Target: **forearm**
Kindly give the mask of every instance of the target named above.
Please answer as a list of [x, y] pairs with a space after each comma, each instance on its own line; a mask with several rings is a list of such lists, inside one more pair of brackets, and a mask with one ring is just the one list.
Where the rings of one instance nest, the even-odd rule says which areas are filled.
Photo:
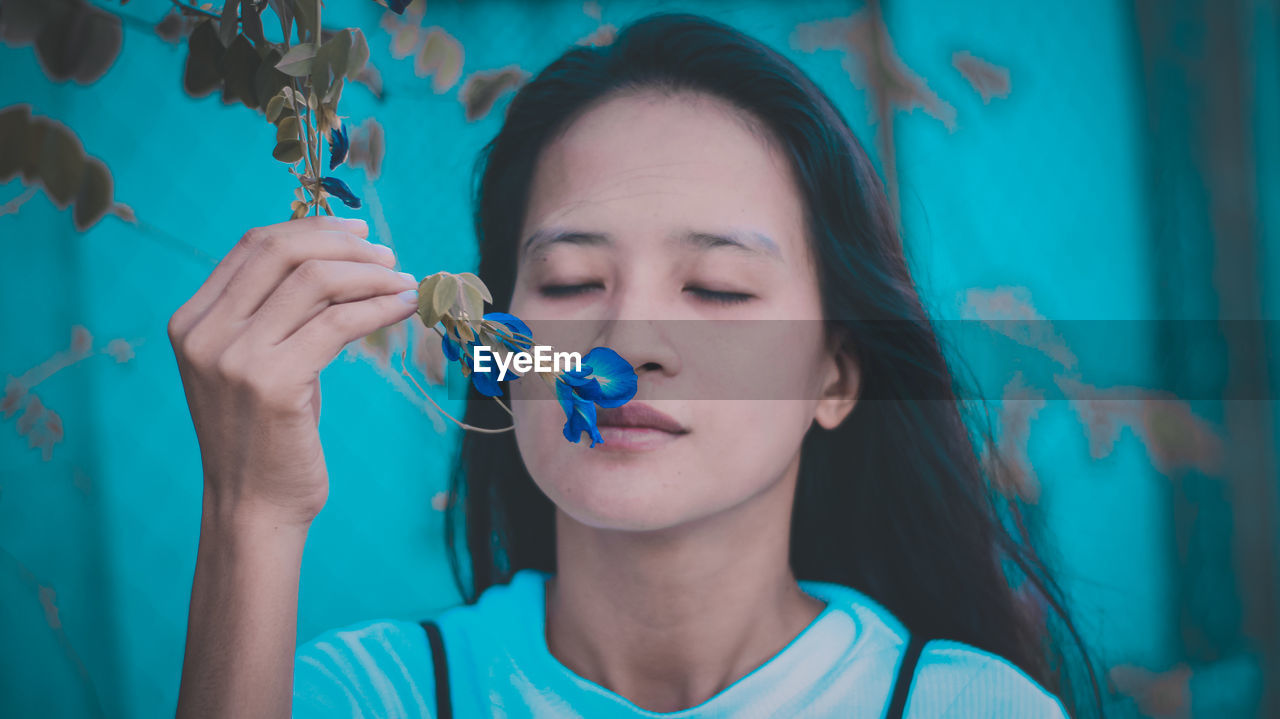
[[289, 717], [296, 634], [299, 571], [307, 527], [273, 522], [263, 516], [218, 509], [205, 502], [189, 612], [186, 644], [177, 714], [182, 719], [194, 717]]

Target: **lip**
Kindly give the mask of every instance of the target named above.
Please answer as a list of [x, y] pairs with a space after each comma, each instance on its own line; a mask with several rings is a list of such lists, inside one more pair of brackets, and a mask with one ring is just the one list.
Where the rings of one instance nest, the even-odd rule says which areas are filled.
[[668, 415], [644, 403], [630, 402], [620, 407], [614, 408], [600, 408], [597, 412], [597, 425], [602, 431], [606, 428], [615, 428], [630, 432], [651, 432], [655, 431], [672, 435], [686, 435], [690, 430]]

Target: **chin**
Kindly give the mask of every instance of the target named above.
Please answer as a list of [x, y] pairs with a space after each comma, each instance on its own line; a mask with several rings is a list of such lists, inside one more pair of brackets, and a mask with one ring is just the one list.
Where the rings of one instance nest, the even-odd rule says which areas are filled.
[[562, 512], [582, 524], [596, 528], [635, 531], [657, 530], [676, 525], [696, 515], [697, 495], [707, 489], [696, 482], [710, 475], [691, 471], [694, 452], [687, 434], [676, 439], [642, 436], [636, 432], [622, 438], [615, 437], [605, 428], [601, 428], [606, 440], [592, 448], [586, 435], [578, 444], [568, 443], [555, 427], [555, 432], [539, 432], [537, 437], [516, 436], [526, 467], [538, 486]]
[[[556, 467], [534, 474], [535, 481], [561, 511], [578, 522], [595, 528], [625, 531], [647, 531], [664, 529], [682, 523], [695, 514], [697, 486], [690, 486], [687, 472], [657, 457], [620, 453], [597, 452], [604, 445], [597, 444]], [[549, 477], [547, 482], [538, 477]]]

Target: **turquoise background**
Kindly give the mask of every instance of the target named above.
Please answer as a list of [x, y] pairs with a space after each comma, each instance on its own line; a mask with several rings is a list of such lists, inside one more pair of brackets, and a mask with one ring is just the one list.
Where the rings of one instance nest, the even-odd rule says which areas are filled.
[[[286, 219], [294, 181], [269, 155], [275, 132], [252, 110], [188, 96], [180, 88], [185, 49], [162, 41], [140, 23], [127, 23], [122, 54], [102, 80], [87, 86], [48, 81], [30, 48], [0, 47], [0, 108], [20, 101], [69, 125], [114, 175], [116, 198], [137, 212], [138, 226], [109, 217], [83, 234], [40, 191], [15, 214], [0, 216], [0, 373], [17, 376], [67, 347], [75, 324], [89, 329], [97, 349], [116, 337], [132, 343], [136, 356], [125, 364], [97, 354], [40, 383], [36, 394], [62, 417], [66, 437], [47, 462], [16, 430], [13, 417], [0, 426], [0, 716], [170, 717], [176, 703], [200, 516], [201, 462], [165, 324], [247, 228]], [[899, 54], [957, 114], [953, 131], [920, 109], [894, 114], [894, 143], [906, 241], [931, 307], [942, 318], [964, 318], [966, 291], [1021, 287], [1041, 315], [1053, 320], [1160, 318], [1147, 175], [1139, 53], [1132, 12], [1122, 3], [895, 0], [884, 11]], [[350, 349], [325, 371], [321, 430], [332, 480], [330, 499], [309, 535], [302, 571], [298, 638], [375, 615], [419, 618], [459, 601], [443, 552], [440, 497], [458, 436], [404, 392], [394, 370]], [[1091, 459], [1086, 433], [1066, 402], [1050, 402], [1033, 421], [1029, 451], [1043, 490], [1035, 511], [1103, 668], [1129, 663], [1160, 671], [1187, 660], [1198, 667], [1197, 714], [1225, 716], [1256, 703], [1261, 671], [1245, 641], [1198, 665], [1180, 637], [1178, 588], [1182, 566], [1169, 511], [1171, 481], [1154, 468], [1139, 437], [1125, 430], [1109, 455]], [[363, 87], [347, 88], [342, 109], [355, 123], [375, 114], [387, 132], [387, 158], [375, 183], [353, 168], [341, 172], [366, 200], [364, 209], [342, 213], [369, 219], [374, 239], [395, 246], [402, 268], [418, 276], [475, 265], [469, 189], [475, 154], [498, 131], [508, 94], [487, 117], [468, 123], [454, 88], [437, 95], [407, 60], [392, 59], [376, 4], [353, 0], [327, 3], [325, 25], [363, 27], [387, 90], [380, 103]], [[533, 73], [598, 25], [577, 2], [433, 2], [422, 25], [445, 27], [465, 48], [464, 74], [516, 64]], [[801, 51], [792, 46], [797, 25], [850, 15], [860, 4], [847, 2], [759, 2], [603, 3], [603, 21], [618, 26], [655, 9], [690, 10], [721, 18], [783, 51], [827, 89], [866, 146], [884, 163], [867, 89], [851, 81], [838, 50]], [[1275, 4], [1250, 4], [1253, 112], [1265, 318], [1280, 306], [1274, 271], [1280, 269], [1280, 85]], [[985, 102], [950, 62], [960, 49], [1010, 69], [1012, 92]], [[162, 17], [168, 2], [138, 0], [105, 8], [150, 23]], [[1137, 354], [1113, 358], [1113, 370], [1146, 372], [1154, 365], [1154, 345], [1136, 341]], [[16, 179], [0, 188], [0, 204], [24, 192]], [[1133, 701], [1116, 696], [1118, 716], [1138, 714]], [[1227, 590], [1220, 603], [1230, 618], [1239, 599]], [[453, 412], [460, 403], [434, 395]]]

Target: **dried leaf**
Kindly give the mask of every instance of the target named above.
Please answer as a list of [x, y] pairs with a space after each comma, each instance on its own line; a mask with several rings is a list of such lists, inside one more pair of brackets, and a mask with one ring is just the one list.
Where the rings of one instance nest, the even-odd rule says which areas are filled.
[[287, 75], [295, 77], [301, 77], [310, 75], [317, 48], [311, 44], [300, 44], [290, 48], [276, 65], [276, 69]]
[[244, 2], [241, 6], [241, 25], [243, 34], [251, 40], [258, 47], [262, 47], [266, 43], [261, 18], [261, 7], [256, 6], [254, 2]]
[[348, 55], [347, 65], [344, 73], [346, 77], [354, 78], [365, 68], [369, 58], [369, 50], [367, 41], [362, 31], [357, 28], [351, 28], [352, 42]]
[[606, 46], [612, 44], [616, 37], [617, 28], [611, 24], [603, 24], [598, 27], [591, 33], [575, 42], [576, 45], [600, 47]]
[[290, 81], [289, 76], [277, 70], [275, 66], [280, 60], [282, 56], [278, 50], [270, 49], [263, 56], [255, 75], [255, 94], [261, 103], [278, 94]]
[[23, 103], [9, 106], [0, 111], [0, 183], [7, 182], [15, 176], [22, 167], [25, 156], [26, 140], [30, 123], [30, 105]]
[[207, 20], [198, 24], [192, 32], [188, 42], [188, 53], [184, 73], [184, 90], [193, 97], [202, 97], [208, 95], [221, 84], [222, 78], [218, 68], [225, 50], [219, 38], [213, 23]]
[[274, 123], [279, 119], [284, 110], [284, 95], [278, 94], [271, 98], [266, 107], [265, 114], [268, 121]]
[[238, 12], [240, 4], [240, 0], [224, 0], [224, 3], [219, 24], [219, 38], [224, 47], [229, 47], [238, 33]]
[[403, 59], [413, 53], [422, 37], [421, 29], [407, 24], [403, 24], [392, 33], [391, 53], [393, 58], [398, 60]]
[[[856, 86], [870, 88], [890, 106], [908, 112], [919, 106], [951, 130], [956, 128], [956, 109], [930, 89], [926, 80], [909, 68], [898, 54], [880, 13], [864, 8], [849, 17], [800, 24], [792, 35], [792, 47], [807, 52], [822, 49], [846, 50], [845, 68]], [[875, 103], [871, 103], [872, 122], [876, 122]]]
[[[78, 3], [73, 5], [59, 4], [49, 8], [35, 38], [35, 47], [43, 69], [50, 78], [59, 82], [74, 78], [83, 85], [96, 80], [107, 71], [118, 55], [122, 39], [121, 23], [118, 17], [86, 3]], [[14, 3], [5, 4], [6, 15]]]
[[194, 20], [180, 12], [176, 8], [172, 8], [155, 27], [156, 34], [163, 40], [170, 43], [176, 44], [189, 36], [195, 24]]
[[45, 118], [40, 118], [35, 121], [46, 125], [41, 142], [38, 173], [54, 205], [60, 209], [65, 209], [75, 197], [83, 180], [86, 158], [82, 144], [64, 124]]
[[455, 277], [445, 273], [435, 285], [432, 294], [432, 308], [434, 313], [441, 315], [451, 315], [458, 299], [458, 283]]
[[0, 15], [0, 40], [13, 47], [24, 47], [33, 44], [40, 31], [56, 13], [66, 12], [65, 6], [46, 2], [8, 2]]
[[482, 295], [478, 288], [468, 283], [464, 282], [460, 284], [461, 306], [466, 318], [471, 321], [476, 322], [480, 321], [483, 316], [484, 300]]
[[313, 43], [317, 42], [319, 38], [314, 37], [317, 20], [319, 16], [319, 0], [289, 0], [292, 4], [295, 17], [299, 42], [309, 39]]
[[256, 89], [256, 75], [262, 60], [245, 35], [237, 35], [231, 43], [223, 58], [222, 71], [224, 82], [222, 100], [226, 105], [238, 100], [248, 107], [255, 109], [260, 106]]
[[385, 150], [385, 143], [383, 130], [380, 124], [373, 118], [368, 118], [352, 132], [351, 143], [347, 158], [347, 165], [354, 167], [360, 167], [365, 169], [367, 176], [371, 179], [376, 179], [380, 172], [381, 164]]
[[442, 28], [434, 27], [428, 30], [425, 41], [415, 61], [415, 74], [421, 77], [433, 75], [433, 89], [436, 94], [444, 93], [456, 84], [461, 74], [464, 53], [461, 43]]
[[41, 154], [44, 144], [44, 137], [50, 126], [49, 118], [32, 118], [27, 127], [25, 143], [19, 150], [23, 155], [20, 167], [23, 180], [30, 185], [40, 182], [40, 172]]
[[117, 16], [86, 4], [79, 15], [79, 31], [76, 36], [79, 56], [73, 76], [75, 81], [80, 84], [89, 84], [95, 82], [103, 76], [113, 64], [121, 49], [123, 36], [121, 20]]
[[288, 115], [281, 120], [277, 126], [276, 141], [280, 143], [291, 140], [300, 140], [300, 124], [296, 115]]
[[483, 281], [476, 275], [470, 272], [455, 273], [457, 277], [464, 283], [475, 288], [486, 303], [492, 304], [493, 299], [489, 290]]
[[529, 74], [514, 64], [497, 70], [476, 72], [469, 76], [459, 93], [459, 99], [463, 103], [467, 121], [474, 121], [486, 115], [500, 96], [507, 91], [517, 87], [527, 80]]
[[981, 96], [984, 104], [988, 104], [993, 97], [1007, 98], [1011, 90], [1010, 74], [1008, 68], [999, 66], [977, 57], [966, 51], [957, 51], [952, 56], [952, 64]]
[[443, 312], [437, 311], [434, 301], [434, 290], [443, 277], [445, 273], [436, 273], [421, 280], [418, 287], [419, 295], [419, 305], [418, 314], [425, 327], [432, 327], [441, 320]]
[[96, 158], [90, 157], [85, 161], [83, 178], [76, 197], [73, 213], [73, 221], [77, 231], [84, 231], [98, 222], [112, 206], [113, 188], [113, 179], [108, 169], [102, 161]]
[[304, 148], [303, 143], [299, 140], [294, 139], [278, 142], [272, 153], [275, 158], [280, 161], [291, 164], [297, 163], [303, 159], [304, 153]]

